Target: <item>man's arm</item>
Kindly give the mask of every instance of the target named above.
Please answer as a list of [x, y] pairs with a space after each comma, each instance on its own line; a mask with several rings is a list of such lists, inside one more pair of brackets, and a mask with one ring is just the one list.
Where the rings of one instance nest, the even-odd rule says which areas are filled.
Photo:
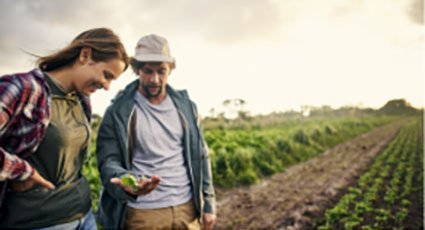
[[216, 213], [215, 194], [214, 190], [212, 173], [210, 160], [209, 155], [208, 147], [203, 136], [202, 129], [201, 121], [197, 111], [196, 105], [192, 101], [192, 107], [199, 133], [201, 141], [202, 149], [202, 154], [201, 152], [202, 157], [201, 161], [202, 167], [202, 179], [203, 177], [202, 184], [202, 190], [204, 201], [204, 214], [202, 218], [203, 222], [203, 229], [209, 230], [213, 228], [216, 222]]
[[208, 148], [204, 140], [204, 145], [202, 157], [203, 181], [202, 180], [203, 186], [204, 202], [204, 212], [207, 213], [216, 214], [215, 195], [213, 183], [212, 173], [210, 160], [208, 154]]
[[131, 195], [126, 192], [119, 186], [111, 182], [111, 178], [119, 178], [127, 174], [128, 174], [128, 170], [124, 167], [124, 162], [123, 155], [124, 155], [121, 151], [119, 143], [117, 134], [114, 129], [113, 122], [111, 114], [113, 109], [110, 106], [106, 111], [98, 132], [96, 153], [97, 159], [98, 167], [100, 174], [101, 180], [103, 185], [109, 194], [117, 200], [122, 202], [126, 202], [128, 200], [135, 200], [137, 197]]
[[195, 120], [201, 140], [202, 150], [201, 157], [202, 155], [202, 163], [201, 161], [202, 167], [203, 179], [202, 184], [204, 199], [204, 213], [216, 214], [215, 195], [212, 174], [211, 165], [209, 157], [209, 153], [207, 144], [204, 139], [203, 134], [201, 122], [200, 118], [198, 114], [197, 108], [195, 103], [191, 101], [193, 113], [195, 118]]
[[[216, 222], [216, 212], [215, 195], [213, 183], [212, 173], [210, 160], [208, 154], [208, 148], [206, 143], [204, 139], [203, 140], [203, 135], [201, 135], [203, 144], [202, 163], [203, 175], [203, 179], [202, 183], [203, 183], [204, 206], [203, 225], [205, 230], [213, 229]], [[202, 132], [202, 130], [199, 131]]]
[[118, 135], [114, 129], [111, 114], [111, 109], [108, 109], [106, 112], [99, 130], [97, 141], [97, 154], [98, 166], [102, 182], [109, 194], [119, 201], [124, 202], [128, 200], [136, 201], [138, 195], [146, 195], [155, 189], [160, 182], [159, 177], [153, 176], [150, 178], [144, 178], [139, 180], [135, 188], [122, 183], [121, 177], [130, 173], [124, 166], [125, 157], [120, 148], [118, 140]]

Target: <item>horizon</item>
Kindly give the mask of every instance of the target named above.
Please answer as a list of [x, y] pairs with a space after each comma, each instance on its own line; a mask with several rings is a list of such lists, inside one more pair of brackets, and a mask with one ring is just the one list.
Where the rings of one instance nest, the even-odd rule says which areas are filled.
[[[320, 110], [324, 108], [329, 108], [333, 111], [341, 110], [346, 109], [353, 109], [366, 110], [370, 109], [376, 111], [378, 111], [384, 107], [388, 102], [396, 100], [404, 100], [407, 104], [409, 106], [419, 111], [424, 111], [425, 107], [416, 107], [406, 100], [402, 98], [396, 98], [389, 100], [381, 106], [374, 108], [361, 105], [345, 105], [338, 107], [333, 107], [325, 104], [323, 105], [303, 105], [299, 107], [301, 108], [296, 109], [292, 109], [276, 111], [272, 111], [267, 113], [262, 113], [252, 114], [250, 110], [243, 109], [239, 111], [247, 112], [248, 116], [252, 117], [261, 116], [267, 116], [275, 114], [296, 113], [303, 114], [303, 116], [310, 116], [311, 112], [316, 110]], [[214, 115], [209, 112], [209, 114], [203, 115], [202, 118], [216, 118], [220, 116], [220, 112], [225, 117], [229, 119], [233, 119], [237, 118], [237, 114], [238, 110], [234, 108], [230, 108], [226, 109], [223, 105], [221, 110], [215, 110]]]

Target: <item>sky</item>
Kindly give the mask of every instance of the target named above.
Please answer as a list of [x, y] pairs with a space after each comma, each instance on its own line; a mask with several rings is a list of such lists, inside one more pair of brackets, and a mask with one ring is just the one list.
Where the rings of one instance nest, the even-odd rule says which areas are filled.
[[[392, 99], [404, 98], [414, 106], [425, 107], [424, 38], [423, 0], [353, 0], [349, 1], [335, 0], [218, 0], [214, 1], [202, 0], [128, 0], [114, 1], [90, 0], [0, 0], [0, 75], [31, 70], [36, 60], [25, 52], [41, 55], [49, 54], [65, 46], [82, 31], [97, 27], [109, 27], [119, 35], [130, 55], [134, 54], [135, 45], [141, 36], [153, 33], [166, 37], [172, 54], [176, 59], [177, 68], [170, 75], [169, 82], [175, 89], [187, 89], [191, 97], [197, 104], [201, 115], [207, 116], [213, 107], [217, 112], [224, 110], [222, 102], [227, 99], [241, 98], [246, 102], [245, 109], [254, 114], [265, 114], [275, 111], [299, 110], [303, 105], [318, 106], [326, 105], [336, 108], [343, 106], [355, 106], [379, 108]], [[91, 97], [94, 113], [102, 115], [116, 93], [137, 78], [129, 68], [111, 87], [109, 91], [98, 91]]]

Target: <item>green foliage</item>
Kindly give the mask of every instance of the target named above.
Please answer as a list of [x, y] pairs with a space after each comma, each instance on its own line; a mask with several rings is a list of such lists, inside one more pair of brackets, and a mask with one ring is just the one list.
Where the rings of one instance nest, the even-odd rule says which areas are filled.
[[257, 173], [250, 168], [240, 173], [237, 178], [240, 183], [240, 184], [245, 185], [253, 184], [257, 182], [258, 182], [259, 178], [258, 179]]
[[97, 167], [96, 152], [96, 143], [97, 133], [101, 119], [99, 115], [93, 115], [92, 120], [91, 127], [92, 131], [91, 134], [91, 138], [89, 146], [89, 151], [88, 155], [85, 159], [83, 167], [83, 175], [87, 178], [90, 188], [91, 192], [92, 206], [93, 211], [96, 211], [98, 206], [101, 191], [103, 186], [101, 184], [99, 172]]
[[[83, 173], [87, 179], [90, 186], [92, 203], [93, 211], [96, 211], [97, 209], [100, 196], [100, 193], [102, 189], [102, 185], [100, 181], [100, 177], [99, 172], [97, 168], [96, 158], [91, 157], [87, 157], [85, 161], [83, 167]], [[94, 154], [93, 152], [92, 155]]]
[[[422, 137], [423, 124], [421, 120], [414, 120], [402, 128], [397, 136], [381, 154], [377, 157], [369, 170], [360, 177], [355, 187], [349, 188], [347, 192], [334, 207], [326, 210], [326, 221], [319, 229], [323, 228], [328, 229], [338, 228], [343, 225], [345, 229], [397, 229], [402, 228], [405, 220], [409, 213], [409, 207], [413, 201], [408, 200], [415, 186], [412, 184], [415, 173], [422, 175], [423, 173], [422, 167], [414, 168], [417, 163], [415, 160], [420, 159], [419, 165], [423, 166], [423, 135]], [[423, 189], [423, 184], [416, 184], [417, 190]], [[365, 223], [365, 218], [368, 218], [369, 222]]]
[[298, 130], [295, 134], [294, 136], [294, 140], [299, 143], [307, 145], [311, 144], [310, 143], [309, 136], [306, 134], [304, 130]]
[[327, 125], [325, 127], [325, 133], [328, 134], [334, 134], [336, 132], [335, 128], [331, 127], [333, 126]]
[[292, 122], [277, 124], [275, 126], [264, 128], [260, 127], [240, 129], [226, 129], [218, 128], [205, 130], [204, 135], [210, 150], [210, 156], [212, 160], [212, 167], [215, 185], [223, 187], [232, 187], [236, 185], [240, 185], [254, 183], [263, 177], [272, 175], [283, 170], [289, 166], [304, 161], [321, 153], [325, 150], [335, 145], [374, 128], [396, 119], [396, 117], [374, 116], [366, 117], [353, 117], [309, 119], [296, 123]]
[[275, 147], [277, 148], [276, 150], [281, 152], [285, 152], [289, 153], [292, 152], [292, 147], [289, 141], [279, 136], [278, 135], [275, 139]]

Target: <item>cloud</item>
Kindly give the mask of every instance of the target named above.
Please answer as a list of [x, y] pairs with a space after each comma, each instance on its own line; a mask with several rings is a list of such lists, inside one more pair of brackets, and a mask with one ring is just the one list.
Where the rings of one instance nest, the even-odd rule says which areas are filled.
[[[171, 34], [192, 35], [201, 36], [212, 42], [224, 43], [255, 39], [269, 39], [279, 29], [280, 19], [280, 12], [276, 4], [270, 1], [246, 0], [224, 1], [209, 1], [205, 0], [195, 1], [186, 0], [180, 1], [166, 1], [162, 0], [152, 1], [147, 0], [143, 1], [133, 0], [119, 1], [90, 1], [76, 0], [72, 1], [62, 0], [34, 0], [30, 1], [20, 0], [7, 0], [1, 2], [1, 8], [0, 12], [3, 16], [7, 14], [14, 22], [21, 21], [33, 21], [49, 25], [52, 29], [61, 27], [74, 28], [83, 28], [89, 26], [111, 25], [116, 28], [130, 26], [134, 34], [150, 30], [166, 30]], [[0, 25], [2, 31], [11, 29], [11, 25], [5, 22]], [[24, 24], [20, 29], [29, 29]]]
[[[64, 46], [78, 34], [84, 30], [96, 27], [109, 27], [119, 34], [129, 51], [133, 49], [133, 44], [142, 35], [150, 33], [157, 33], [183, 41], [187, 38], [194, 37], [205, 42], [220, 45], [229, 45], [251, 41], [266, 41], [275, 39], [281, 27], [281, 13], [277, 4], [271, 1], [245, 0], [227, 1], [223, 0], [213, 1], [202, 0], [196, 1], [189, 0], [173, 1], [158, 0], [154, 1], [144, 0], [107, 1], [61, 0], [0, 0], [0, 52], [0, 61], [2, 65], [10, 67], [22, 65], [18, 63], [24, 57], [28, 57], [22, 50], [41, 55], [50, 53]], [[28, 62], [26, 67], [33, 67]]]
[[241, 0], [239, 1], [227, 1], [223, 4], [214, 4], [211, 0], [205, 13], [201, 18], [203, 23], [199, 24], [201, 33], [207, 40], [223, 43], [232, 43], [249, 40], [261, 40], [263, 41], [272, 39], [276, 37], [277, 33], [281, 28], [281, 17], [279, 9], [276, 4], [269, 1], [252, 1]]
[[18, 0], [2, 0], [0, 3], [0, 13], [2, 20], [0, 20], [0, 61], [3, 71], [6, 69], [21, 69], [24, 65], [28, 68], [32, 68], [34, 59], [24, 52], [32, 53], [38, 55], [44, 55], [53, 52], [69, 43], [77, 34], [89, 28], [108, 25], [112, 17], [106, 17], [109, 19], [104, 21], [95, 18], [107, 14], [113, 8], [106, 4], [100, 4], [94, 1], [66, 1], [60, 0], [56, 1], [36, 0], [32, 1]]
[[424, 24], [424, 4], [423, 0], [413, 0], [408, 10], [408, 14], [411, 19], [414, 23], [423, 24]]

